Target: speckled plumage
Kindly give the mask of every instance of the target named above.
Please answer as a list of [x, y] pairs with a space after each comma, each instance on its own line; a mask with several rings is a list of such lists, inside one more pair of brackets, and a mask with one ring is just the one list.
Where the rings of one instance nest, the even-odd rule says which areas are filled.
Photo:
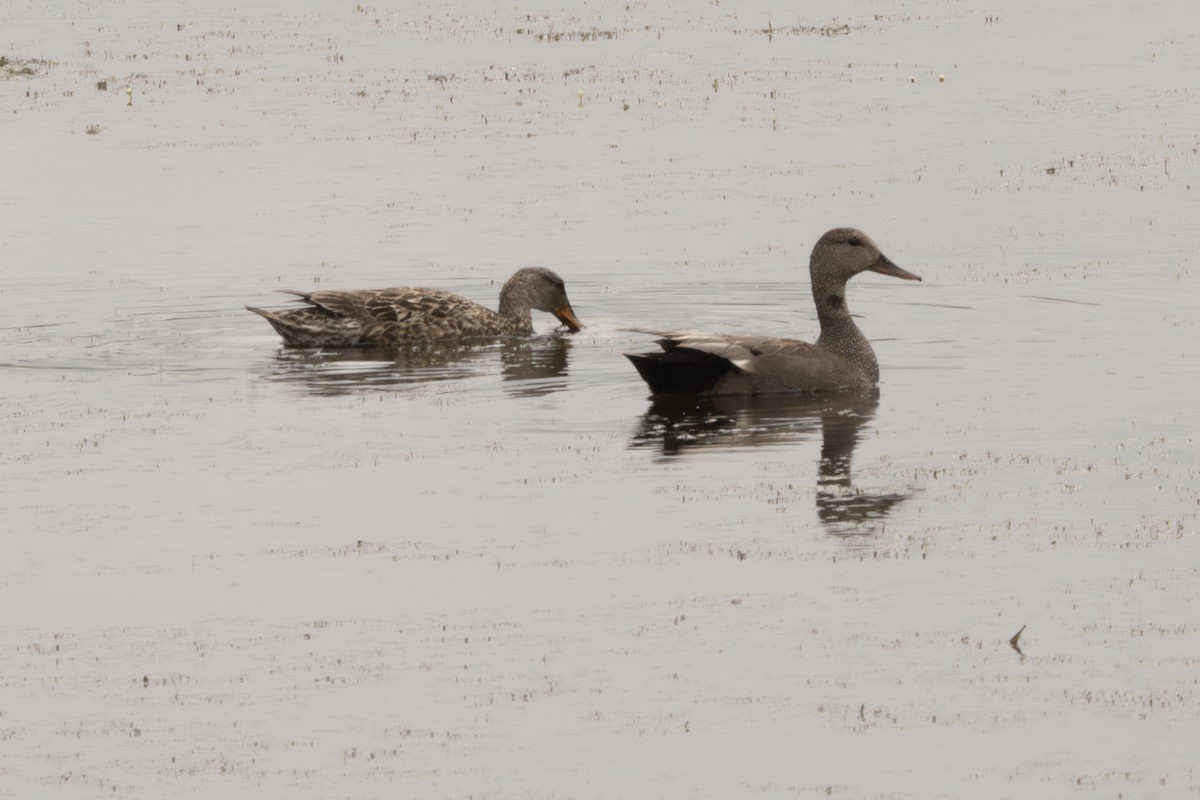
[[846, 282], [856, 274], [869, 270], [909, 280], [921, 279], [890, 262], [867, 235], [851, 227], [827, 231], [815, 245], [810, 260], [810, 273], [821, 333], [816, 343], [769, 337], [687, 332], [640, 331], [661, 337], [658, 342], [664, 352], [627, 355], [655, 395], [700, 394], [718, 395], [824, 391], [875, 386], [880, 372], [874, 351], [851, 317], [845, 301]]
[[249, 310], [266, 318], [288, 345], [305, 347], [322, 346], [378, 346], [487, 337], [529, 335], [533, 333], [531, 309], [552, 313], [573, 332], [582, 328], [571, 307], [562, 279], [550, 270], [538, 267], [528, 267], [517, 271], [505, 284], [500, 293], [499, 311], [493, 311], [468, 299], [443, 290], [415, 287], [403, 287], [350, 291], [286, 292], [297, 296], [308, 307], [278, 312], [247, 306]]

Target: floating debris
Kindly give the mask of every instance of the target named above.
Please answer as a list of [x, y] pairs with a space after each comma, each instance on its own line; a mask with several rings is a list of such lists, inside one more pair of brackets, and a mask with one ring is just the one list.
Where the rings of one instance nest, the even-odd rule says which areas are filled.
[[650, 31], [650, 25], [640, 29], [610, 30], [600, 30], [593, 27], [589, 30], [536, 32], [530, 29], [520, 28], [516, 29], [516, 34], [533, 36], [537, 41], [545, 42], [578, 41], [584, 42], [589, 41], [614, 40], [624, 35], [642, 33]]
[[766, 35], [770, 41], [775, 34], [798, 35], [817, 35], [829, 37], [848, 35], [851, 31], [848, 23], [812, 26], [798, 25], [783, 27], [775, 27], [768, 21], [768, 27], [751, 31], [756, 34]]
[[10, 58], [0, 55], [0, 79], [16, 77], [33, 77], [44, 73], [54, 62], [41, 59], [30, 59]]
[[1024, 659], [1024, 654], [1019, 645], [1019, 639], [1027, 625], [1023, 625], [1009, 641], [1010, 646]]

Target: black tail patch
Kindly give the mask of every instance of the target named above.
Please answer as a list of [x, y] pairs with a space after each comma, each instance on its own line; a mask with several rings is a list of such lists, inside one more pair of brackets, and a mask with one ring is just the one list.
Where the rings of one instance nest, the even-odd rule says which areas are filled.
[[648, 385], [653, 396], [703, 394], [712, 392], [720, 378], [739, 369], [727, 359], [707, 352], [682, 348], [673, 348], [667, 351], [639, 354], [625, 354]]

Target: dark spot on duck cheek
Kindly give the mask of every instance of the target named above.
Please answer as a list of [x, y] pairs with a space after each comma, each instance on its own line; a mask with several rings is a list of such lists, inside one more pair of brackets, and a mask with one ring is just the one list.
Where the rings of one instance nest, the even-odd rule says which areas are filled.
[[843, 300], [841, 296], [837, 295], [830, 295], [827, 299], [827, 304], [832, 308], [836, 309], [841, 308], [843, 304]]

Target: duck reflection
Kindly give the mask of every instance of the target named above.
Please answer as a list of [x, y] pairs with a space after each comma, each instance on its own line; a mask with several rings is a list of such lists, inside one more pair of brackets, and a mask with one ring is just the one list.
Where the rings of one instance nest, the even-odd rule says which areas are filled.
[[309, 393], [320, 395], [342, 395], [374, 390], [393, 389], [438, 382], [462, 380], [495, 373], [497, 359], [507, 392], [519, 396], [539, 396], [564, 388], [571, 342], [562, 336], [541, 336], [532, 338], [426, 344], [384, 349], [359, 347], [306, 349], [284, 347], [277, 352], [268, 374], [271, 379], [300, 383]]
[[912, 493], [871, 493], [855, 487], [852, 474], [852, 457], [856, 444], [878, 407], [879, 389], [865, 391], [817, 395], [801, 395], [655, 398], [633, 438], [632, 446], [658, 448], [667, 459], [701, 448], [731, 448], [784, 445], [807, 438], [820, 431], [822, 442], [816, 490], [817, 517], [833, 532], [844, 535], [874, 533], [879, 522]]
[[546, 395], [565, 388], [568, 364], [568, 355], [575, 340], [561, 336], [547, 336], [534, 339], [508, 342], [500, 351], [501, 371], [507, 392], [516, 396], [529, 397]]

